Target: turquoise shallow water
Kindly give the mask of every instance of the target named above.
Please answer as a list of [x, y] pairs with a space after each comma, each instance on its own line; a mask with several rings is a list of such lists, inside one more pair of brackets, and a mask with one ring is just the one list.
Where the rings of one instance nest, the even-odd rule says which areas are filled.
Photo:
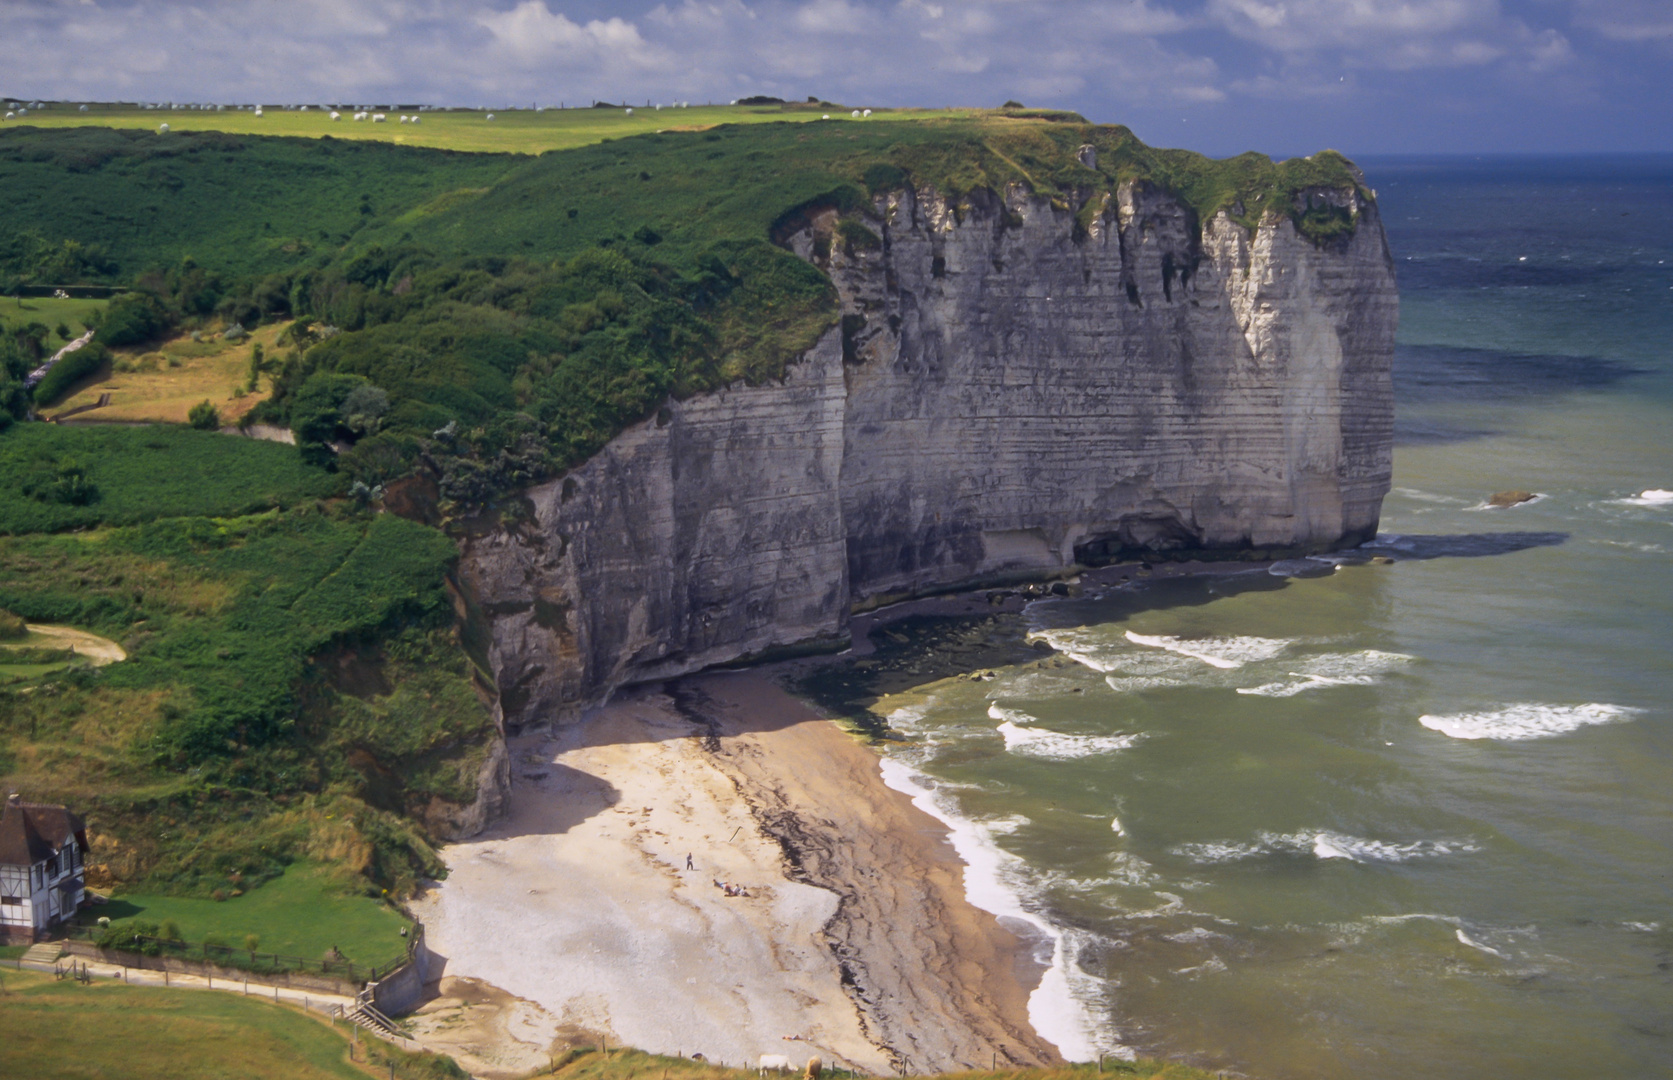
[[[1097, 599], [1036, 602], [1016, 628], [1052, 645], [1052, 654], [1011, 651], [990, 679], [940, 679], [884, 698], [876, 707], [912, 739], [891, 754], [888, 775], [955, 826], [975, 900], [1027, 926], [1053, 969], [1033, 1001], [1037, 1026], [1075, 1056], [1130, 1049], [1262, 1077], [1644, 1077], [1673, 1075], [1673, 498], [1673, 414], [1673, 159], [1368, 161], [1400, 268], [1402, 292], [1395, 489], [1385, 504], [1379, 550], [1396, 560], [1281, 579], [1268, 573], [1132, 583]], [[1484, 509], [1489, 493], [1518, 487], [1542, 496], [1516, 509]]]

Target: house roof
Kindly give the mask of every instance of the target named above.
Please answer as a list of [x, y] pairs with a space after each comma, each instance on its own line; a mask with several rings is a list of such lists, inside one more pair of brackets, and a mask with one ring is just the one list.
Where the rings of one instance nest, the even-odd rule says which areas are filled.
[[86, 851], [85, 823], [64, 806], [25, 803], [14, 793], [8, 798], [0, 815], [0, 865], [31, 866], [50, 857], [72, 842]]

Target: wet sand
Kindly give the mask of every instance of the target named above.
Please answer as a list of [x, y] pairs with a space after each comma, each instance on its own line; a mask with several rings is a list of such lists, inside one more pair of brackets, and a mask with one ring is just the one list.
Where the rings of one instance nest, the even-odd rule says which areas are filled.
[[[876, 755], [757, 671], [698, 675], [659, 687], [631, 689], [575, 727], [515, 737], [510, 814], [475, 839], [443, 849], [451, 875], [414, 904], [438, 960], [430, 973], [444, 996], [419, 1016], [420, 1039], [452, 1027], [479, 1032], [475, 1068], [509, 1076], [542, 1054], [599, 1041], [740, 1064], [774, 1053], [878, 1073], [1054, 1062], [1057, 1055], [1026, 1024], [1031, 968], [1015, 937], [963, 898], [963, 870], [941, 826], [882, 783]], [[748, 896], [727, 896], [715, 881], [742, 886]]]

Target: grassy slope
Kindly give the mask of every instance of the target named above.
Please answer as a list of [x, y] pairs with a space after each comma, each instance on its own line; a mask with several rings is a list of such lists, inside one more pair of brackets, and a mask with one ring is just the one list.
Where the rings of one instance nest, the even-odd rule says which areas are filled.
[[[27, 423], [0, 435], [0, 463], [9, 475], [53, 472], [67, 457], [83, 460], [101, 498], [82, 508], [28, 498], [10, 483], [0, 490], [0, 556], [0, 605], [32, 621], [74, 625], [119, 641], [130, 654], [124, 663], [52, 674], [35, 687], [0, 687], [0, 786], [75, 806], [91, 820], [94, 882], [146, 882], [148, 890], [199, 895], [259, 884], [298, 857], [329, 861], [392, 890], [435, 868], [424, 842], [397, 814], [423, 813], [433, 800], [469, 802], [491, 725], [454, 634], [444, 578], [455, 549], [438, 531], [316, 500], [341, 480], [302, 465], [289, 447], [168, 428], [63, 429]], [[94, 526], [76, 534], [30, 531]]]
[[394, 1075], [402, 1080], [434, 1080], [464, 1076], [449, 1060], [409, 1054], [380, 1045], [373, 1047], [373, 1062], [365, 1062], [366, 1049], [357, 1052], [362, 1064], [351, 1063], [348, 1032], [284, 1006], [223, 992], [173, 990], [97, 982], [85, 986], [34, 972], [0, 971], [6, 989], [0, 997], [0, 1074], [43, 1080], [246, 1080], [356, 1080], [390, 1075], [388, 1062], [395, 1062]]
[[247, 934], [259, 935], [261, 952], [318, 961], [333, 946], [348, 960], [361, 965], [386, 964], [404, 955], [406, 940], [399, 932], [410, 923], [395, 910], [344, 892], [340, 875], [330, 868], [304, 862], [291, 865], [282, 876], [246, 894], [221, 901], [124, 891], [114, 894], [112, 902], [83, 912], [84, 923], [107, 916], [116, 926], [135, 919], [157, 924], [172, 919], [185, 941], [196, 944], [212, 936], [236, 948], [243, 946]]
[[383, 142], [249, 138], [210, 132], [161, 138], [147, 132], [91, 127], [71, 131], [0, 127], [0, 189], [9, 193], [0, 212], [0, 270], [39, 235], [52, 245], [68, 240], [100, 248], [116, 263], [115, 272], [94, 279], [130, 281], [150, 266], [172, 267], [189, 257], [221, 274], [249, 275], [279, 272], [306, 265], [319, 253], [334, 254], [381, 214], [410, 209], [449, 191], [490, 186], [519, 158], [402, 147]]
[[[173, 427], [66, 427], [23, 423], [0, 435], [0, 473], [9, 481], [0, 486], [0, 535], [56, 531], [93, 526], [130, 524], [170, 516], [225, 516], [291, 506], [308, 499], [335, 494], [343, 486], [340, 478], [303, 464], [289, 447]], [[97, 501], [83, 506], [40, 500], [25, 493], [31, 477], [51, 475], [68, 464], [81, 464], [98, 491]]]
[[289, 324], [280, 323], [260, 327], [234, 344], [213, 338], [195, 342], [185, 335], [144, 347], [119, 350], [113, 365], [104, 368], [85, 379], [51, 407], [41, 411], [46, 419], [56, 418], [76, 408], [94, 405], [105, 392], [111, 394], [111, 402], [87, 418], [101, 421], [146, 421], [185, 425], [191, 408], [205, 399], [216, 407], [223, 425], [230, 425], [267, 396], [270, 379], [260, 379], [257, 393], [246, 392], [249, 363], [254, 344], [261, 344], [268, 354], [278, 352], [276, 340]]

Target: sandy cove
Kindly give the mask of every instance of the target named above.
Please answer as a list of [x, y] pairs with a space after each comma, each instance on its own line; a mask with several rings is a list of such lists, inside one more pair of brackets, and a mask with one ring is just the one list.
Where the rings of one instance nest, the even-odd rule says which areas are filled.
[[[617, 1044], [744, 1065], [772, 1052], [876, 1073], [985, 1067], [994, 1059], [1022, 1066], [1059, 1060], [1027, 1024], [1028, 980], [1035, 975], [1014, 936], [963, 898], [963, 870], [940, 825], [882, 782], [876, 755], [757, 672], [704, 675], [625, 693], [577, 726], [515, 738], [509, 814], [475, 839], [443, 849], [450, 876], [412, 905], [426, 925], [440, 995], [416, 1016], [418, 1038], [455, 1054], [478, 1076], [514, 1076], [544, 1064], [548, 1054], [575, 1045]], [[715, 881], [741, 885], [749, 895], [729, 898]]]

